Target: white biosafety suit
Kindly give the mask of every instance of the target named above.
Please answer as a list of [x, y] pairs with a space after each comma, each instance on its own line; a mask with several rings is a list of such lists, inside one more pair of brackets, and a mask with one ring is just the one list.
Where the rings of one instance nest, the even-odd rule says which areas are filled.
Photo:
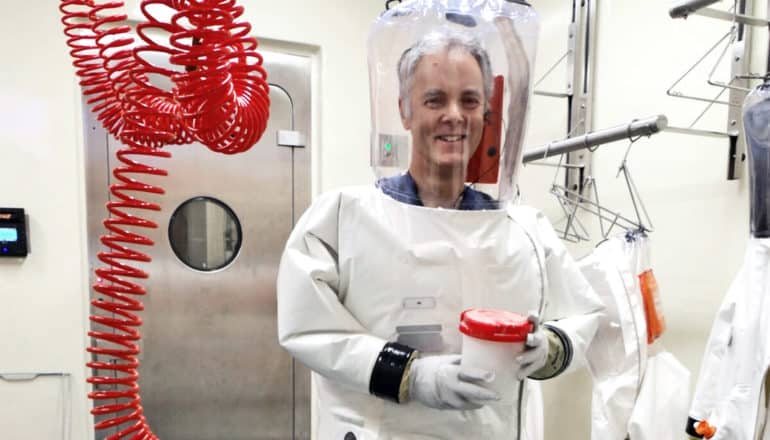
[[475, 411], [433, 410], [415, 402], [395, 404], [369, 394], [372, 370], [384, 345], [390, 341], [405, 341], [425, 354], [461, 353], [461, 335], [458, 329], [460, 312], [471, 307], [499, 308], [515, 311], [539, 310], [544, 321], [568, 335], [574, 354], [568, 370], [580, 365], [586, 348], [595, 331], [602, 306], [544, 216], [532, 208], [511, 205], [507, 209], [470, 211], [436, 209], [410, 205], [394, 200], [372, 185], [327, 193], [316, 200], [298, 222], [288, 241], [278, 275], [278, 315], [280, 344], [312, 370], [316, 391], [315, 438], [325, 440], [513, 439], [541, 440], [542, 422], [535, 419], [542, 411], [536, 391], [527, 408], [528, 395], [532, 389], [530, 379], [519, 383], [517, 403], [510, 406], [490, 404]]
[[515, 380], [514, 400], [504, 404], [488, 394], [476, 401], [462, 390], [490, 391], [467, 381], [457, 365], [462, 349], [460, 314], [470, 308], [498, 309], [537, 316], [533, 330], [527, 337], [527, 349], [513, 360], [516, 377], [549, 378], [578, 366], [596, 329], [602, 306], [544, 217], [533, 209], [513, 205], [516, 171], [520, 163], [538, 17], [526, 2], [499, 0], [408, 0], [378, 17], [368, 40], [372, 113], [371, 161], [378, 184], [333, 191], [318, 198], [298, 222], [288, 241], [278, 274], [278, 327], [281, 346], [314, 372], [314, 438], [321, 440], [394, 440], [485, 439], [540, 440], [542, 436], [542, 403], [537, 387], [530, 379]]
[[638, 285], [637, 273], [632, 267], [626, 248], [625, 237], [612, 237], [598, 246], [592, 253], [578, 261], [581, 271], [605, 305], [604, 314], [587, 354], [587, 361], [594, 383], [592, 401], [591, 440], [616, 440], [626, 438], [629, 422], [635, 406], [644, 375], [647, 359], [647, 338], [643, 304]]
[[705, 351], [686, 428], [689, 438], [701, 438], [695, 426], [706, 423], [717, 430], [711, 438], [717, 440], [770, 440], [770, 429], [767, 425], [770, 396], [767, 388], [770, 384], [770, 288], [770, 199], [768, 191], [770, 186], [770, 85], [767, 81], [750, 92], [745, 101], [743, 117], [749, 158], [750, 208], [750, 237], [743, 265], [728, 291], [717, 313]]
[[765, 387], [770, 361], [770, 321], [766, 318], [770, 312], [770, 305], [767, 300], [770, 296], [770, 239], [760, 239], [752, 238], [748, 244], [744, 263], [729, 289], [716, 316], [706, 348], [690, 412], [688, 431], [693, 434], [692, 424], [705, 419], [716, 428], [715, 440], [765, 440], [770, 432], [765, 426], [767, 404]]
[[604, 316], [588, 350], [587, 361], [594, 383], [592, 403], [591, 440], [615, 440], [629, 438], [635, 440], [654, 440], [676, 438], [681, 431], [681, 420], [686, 417], [689, 394], [689, 371], [670, 353], [665, 351], [658, 341], [649, 346], [644, 302], [640, 287], [640, 274], [649, 269], [649, 243], [645, 236], [631, 233], [613, 237], [603, 242], [589, 255], [577, 261], [582, 272], [605, 305]]

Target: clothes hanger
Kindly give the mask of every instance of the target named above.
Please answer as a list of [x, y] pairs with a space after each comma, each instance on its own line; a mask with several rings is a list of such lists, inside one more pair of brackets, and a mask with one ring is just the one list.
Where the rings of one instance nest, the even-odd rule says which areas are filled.
[[[558, 231], [563, 239], [574, 242], [590, 241], [590, 235], [585, 227], [578, 217], [578, 212], [586, 213], [598, 218], [601, 238], [597, 245], [607, 240], [616, 228], [625, 229], [627, 237], [635, 237], [653, 231], [653, 225], [637, 187], [634, 182], [633, 177], [628, 165], [630, 152], [635, 143], [643, 136], [632, 136], [629, 129], [628, 134], [629, 144], [619, 167], [616, 177], [623, 175], [626, 186], [634, 210], [635, 218], [629, 218], [614, 210], [602, 205], [599, 195], [597, 180], [591, 176], [586, 177], [582, 192], [576, 192], [556, 183], [560, 169], [558, 169], [550, 191], [556, 198], [564, 213], [565, 227]], [[563, 156], [556, 168], [563, 166]]]

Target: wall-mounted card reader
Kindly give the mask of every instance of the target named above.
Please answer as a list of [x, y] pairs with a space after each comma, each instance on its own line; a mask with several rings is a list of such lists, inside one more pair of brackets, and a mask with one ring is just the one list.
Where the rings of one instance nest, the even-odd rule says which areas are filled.
[[26, 257], [28, 253], [28, 248], [26, 219], [24, 209], [12, 208], [0, 208], [0, 257]]

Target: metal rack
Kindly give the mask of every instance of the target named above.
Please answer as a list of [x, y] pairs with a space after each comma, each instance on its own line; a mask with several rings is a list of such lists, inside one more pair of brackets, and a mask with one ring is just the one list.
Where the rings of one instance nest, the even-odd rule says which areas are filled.
[[[567, 134], [569, 138], [584, 135], [593, 129], [592, 110], [594, 95], [594, 54], [596, 46], [596, 41], [598, 17], [598, 0], [585, 0], [577, 1], [573, 0], [571, 20], [568, 30], [568, 50], [535, 84], [535, 88], [560, 64], [566, 60], [567, 66], [568, 78], [565, 92], [551, 92], [539, 90], [534, 91], [535, 95], [557, 98], [566, 98], [567, 102], [568, 121]], [[590, 174], [592, 159], [591, 151], [585, 149], [576, 149], [574, 154], [568, 153], [567, 162], [576, 166], [568, 169], [565, 175], [565, 186], [582, 188], [583, 183], [582, 174]]]
[[60, 424], [61, 440], [70, 440], [71, 436], [71, 428], [70, 424], [71, 418], [71, 401], [72, 397], [71, 388], [71, 374], [62, 372], [9, 372], [7, 373], [0, 373], [0, 381], [11, 383], [17, 383], [34, 381], [40, 378], [59, 378], [61, 381], [61, 413], [62, 415]]
[[523, 157], [523, 162], [526, 163], [580, 150], [584, 150], [624, 139], [630, 139], [641, 136], [649, 136], [665, 130], [668, 126], [668, 120], [664, 114], [651, 117], [634, 120], [627, 124], [588, 133], [581, 136], [573, 137], [547, 144], [543, 146], [527, 149]]
[[[722, 0], [680, 0], [670, 8], [669, 15], [673, 18], [685, 18], [694, 14], [731, 22], [732, 26], [729, 32], [725, 35], [681, 77], [667, 91], [669, 96], [708, 102], [707, 106], [697, 119], [688, 127], [669, 127], [669, 131], [687, 134], [706, 136], [726, 137], [729, 142], [727, 180], [740, 179], [744, 173], [742, 164], [746, 159], [746, 144], [740, 133], [742, 122], [742, 104], [750, 89], [750, 79], [761, 79], [765, 76], [753, 74], [749, 71], [749, 56], [751, 49], [751, 33], [747, 31], [746, 26], [761, 26], [766, 27], [770, 24], [768, 20], [749, 15], [754, 12], [755, 0], [734, 0], [733, 8], [728, 12], [708, 7]], [[721, 89], [718, 95], [712, 99], [685, 95], [675, 91], [674, 87], [696, 67], [726, 39], [727, 42], [717, 64], [711, 71], [707, 83]], [[698, 121], [714, 104], [728, 105], [728, 118], [725, 132], [695, 129], [693, 127]], [[728, 53], [731, 57], [731, 73], [730, 80], [726, 82], [714, 81], [713, 76], [718, 64]], [[719, 101], [724, 92], [730, 92], [727, 100]], [[770, 12], [770, 0], [768, 0], [768, 12]]]
[[[635, 220], [622, 215], [601, 205], [595, 180], [586, 170], [585, 164], [559, 164], [554, 166], [579, 174], [581, 185], [565, 186], [558, 185], [554, 182], [550, 191], [557, 199], [566, 217], [566, 223], [561, 238], [572, 241], [590, 240], [589, 234], [577, 215], [578, 211], [586, 212], [598, 218], [602, 237], [606, 239], [616, 226], [629, 231], [652, 232], [652, 223], [631, 175], [627, 167], [628, 149], [617, 174], [622, 173], [627, 186], [635, 214]], [[659, 115], [651, 117], [633, 120], [627, 124], [588, 133], [538, 147], [527, 149], [523, 159], [524, 164], [555, 156], [580, 151], [592, 151], [599, 146], [626, 139], [630, 141], [629, 149], [640, 138], [662, 132], [669, 125], [666, 116]]]

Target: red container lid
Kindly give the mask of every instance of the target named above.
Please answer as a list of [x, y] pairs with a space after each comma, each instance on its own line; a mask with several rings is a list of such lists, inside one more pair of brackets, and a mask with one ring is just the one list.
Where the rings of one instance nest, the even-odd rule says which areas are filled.
[[461, 315], [461, 322], [459, 328], [461, 332], [469, 336], [479, 339], [498, 342], [525, 342], [528, 334], [533, 330], [533, 324], [527, 318], [518, 314], [504, 310], [482, 309], [471, 309], [464, 311]]

